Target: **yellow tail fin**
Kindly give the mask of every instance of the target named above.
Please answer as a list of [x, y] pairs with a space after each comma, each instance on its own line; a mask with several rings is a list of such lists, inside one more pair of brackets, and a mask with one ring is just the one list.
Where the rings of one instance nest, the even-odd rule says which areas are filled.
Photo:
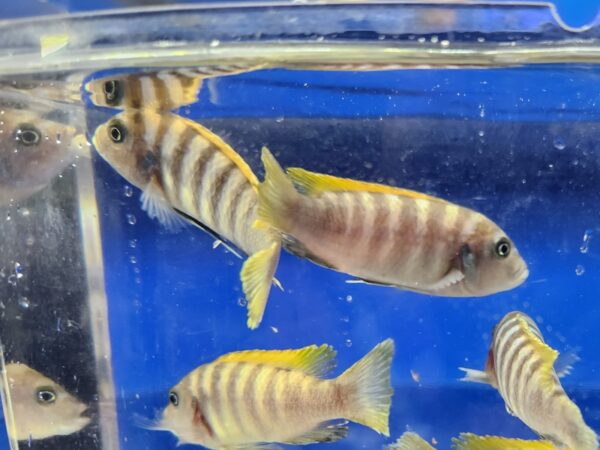
[[351, 367], [338, 378], [339, 382], [349, 387], [353, 395], [347, 419], [369, 427], [383, 435], [389, 436], [389, 415], [393, 390], [391, 386], [391, 365], [394, 353], [394, 343], [393, 339], [387, 339], [379, 344], [364, 357]]
[[269, 247], [253, 254], [247, 259], [242, 268], [241, 275], [242, 287], [248, 302], [248, 317], [247, 324], [250, 329], [255, 329], [260, 325], [265, 309], [274, 275], [279, 259], [281, 245], [280, 241], [276, 241]]
[[289, 214], [294, 198], [300, 195], [295, 189], [292, 183], [269, 150], [263, 146], [261, 158], [265, 168], [265, 178], [264, 182], [260, 184], [258, 189], [259, 193], [258, 213], [259, 221], [262, 221], [270, 225], [274, 228], [285, 232]]
[[396, 442], [385, 447], [384, 446], [384, 450], [436, 450], [431, 445], [416, 433], [412, 432], [405, 432]]

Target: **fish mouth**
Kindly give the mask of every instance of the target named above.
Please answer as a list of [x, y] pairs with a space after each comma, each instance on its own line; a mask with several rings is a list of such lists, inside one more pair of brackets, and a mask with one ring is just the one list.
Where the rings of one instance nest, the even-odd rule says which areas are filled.
[[528, 277], [529, 275], [529, 269], [524, 265], [516, 270], [513, 275], [513, 277], [517, 282], [519, 284], [523, 283]]

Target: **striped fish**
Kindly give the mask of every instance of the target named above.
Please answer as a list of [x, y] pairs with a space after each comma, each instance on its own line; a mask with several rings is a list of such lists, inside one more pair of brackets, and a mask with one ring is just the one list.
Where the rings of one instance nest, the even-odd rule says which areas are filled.
[[497, 389], [504, 400], [508, 411], [519, 418], [538, 434], [560, 446], [565, 446], [573, 450], [598, 450], [597, 436], [586, 424], [578, 407], [566, 394], [560, 383], [555, 365], [559, 353], [546, 344], [539, 329], [533, 320], [522, 312], [511, 312], [504, 317], [494, 329], [492, 342], [484, 371], [469, 369], [460, 369], [466, 372], [466, 377], [462, 380], [489, 384]]
[[83, 135], [78, 133], [77, 128], [60, 120], [61, 116], [59, 110], [45, 111], [1, 107], [0, 122], [0, 206], [6, 205], [25, 199], [46, 187], [56, 177], [72, 162], [79, 151], [74, 143], [84, 141]]
[[149, 110], [134, 110], [124, 112], [98, 127], [94, 133], [93, 142], [100, 155], [128, 181], [142, 190], [142, 207], [153, 218], [170, 227], [176, 226], [181, 217], [175, 211], [185, 214], [225, 240], [230, 242], [250, 256], [244, 264], [241, 273], [243, 289], [248, 301], [248, 326], [255, 329], [261, 322], [280, 253], [280, 236], [269, 228], [253, 228], [257, 212], [257, 179], [245, 161], [227, 144], [215, 134], [195, 122], [170, 113], [159, 114]]
[[[498, 226], [481, 214], [434, 197], [403, 189], [313, 173], [298, 168], [288, 169], [288, 178], [266, 147], [262, 153], [267, 177], [259, 188], [259, 220], [279, 230], [284, 235], [286, 248], [297, 255], [372, 283], [390, 285], [417, 292], [443, 296], [482, 296], [513, 288], [521, 284], [528, 275], [528, 269], [512, 242]], [[303, 195], [295, 189], [292, 181], [302, 190]]]
[[84, 87], [89, 96], [92, 103], [97, 106], [121, 109], [150, 109], [158, 111], [166, 111], [195, 103], [198, 99], [198, 94], [205, 79], [230, 75], [234, 75], [260, 69], [263, 66], [255, 65], [231, 64], [233, 65], [213, 66], [129, 73], [109, 76], [87, 82]]
[[198, 444], [211, 449], [236, 448], [256, 448], [265, 443], [306, 444], [320, 442], [333, 442], [344, 438], [348, 432], [346, 422], [335, 419], [346, 419], [365, 425], [382, 434], [389, 435], [388, 418], [393, 391], [390, 384], [390, 372], [394, 349], [393, 341], [388, 339], [379, 344], [368, 354], [335, 380], [321, 378], [335, 366], [335, 352], [329, 345], [311, 346], [295, 350], [273, 351], [245, 351], [227, 354], [208, 364], [203, 365], [186, 375], [169, 393], [169, 404], [165, 409], [158, 424], [151, 428], [171, 431], [184, 443]]

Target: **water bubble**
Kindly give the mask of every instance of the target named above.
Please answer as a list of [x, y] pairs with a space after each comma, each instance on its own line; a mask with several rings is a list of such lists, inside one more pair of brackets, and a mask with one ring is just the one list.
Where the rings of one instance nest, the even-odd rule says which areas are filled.
[[416, 40], [420, 43], [424, 43], [426, 39], [424, 38], [426, 37], [420, 37]]
[[483, 43], [485, 42], [485, 38], [483, 37], [478, 37], [477, 40], [478, 43]]
[[19, 262], [15, 262], [15, 264], [14, 268], [17, 279], [19, 279], [23, 277], [23, 269], [20, 263]]
[[218, 47], [220, 45], [220, 41], [216, 39], [215, 39], [210, 42], [209, 46], [215, 48], [213, 47]]
[[137, 265], [133, 270], [135, 274], [140, 274], [141, 272], [141, 270]]
[[431, 43], [438, 43], [439, 39], [437, 35], [436, 37], [435, 35], [430, 38]]
[[479, 111], [479, 116], [482, 118], [484, 118], [486, 114], [485, 109], [485, 105], [481, 104], [480, 103], [478, 107]]
[[30, 235], [26, 238], [25, 243], [26, 245], [30, 247], [34, 245], [35, 241], [35, 239], [33, 235]]
[[484, 137], [485, 135], [485, 131], [483, 130], [479, 130], [478, 132], [478, 136], [480, 137]]
[[16, 286], [17, 284], [17, 279], [16, 275], [12, 274], [7, 279], [8, 283], [13, 286]]
[[270, 328], [273, 333], [277, 334], [279, 331], [279, 329], [277, 327], [273, 326], [270, 327]]
[[580, 252], [584, 254], [588, 252], [589, 250], [589, 245], [592, 238], [592, 230], [586, 230], [584, 233], [582, 243], [580, 247]]
[[346, 348], [347, 346], [348, 348], [352, 346], [352, 340], [348, 338], [345, 341]]
[[132, 197], [133, 193], [133, 191], [132, 186], [128, 185], [125, 185], [124, 190], [124, 195], [127, 197]]
[[242, 297], [240, 297], [237, 302], [240, 307], [245, 307], [247, 306], [247, 302], [246, 298]]
[[563, 150], [566, 148], [566, 144], [562, 138], [558, 137], [556, 137], [553, 142], [554, 147], [558, 150]]
[[350, 295], [347, 295], [346, 298], [346, 300], [348, 303], [352, 303], [353, 299], [354, 298]]
[[579, 276], [583, 275], [585, 272], [585, 267], [584, 269], [583, 265], [577, 265], [575, 271], [576, 275]]
[[20, 212], [22, 217], [28, 217], [30, 214], [30, 210], [27, 208], [23, 208], [19, 210], [21, 211]]
[[136, 285], [137, 284], [140, 285], [142, 281], [140, 277], [135, 277], [134, 281]]
[[19, 306], [24, 309], [28, 309], [31, 305], [29, 299], [26, 297], [21, 297], [18, 301]]
[[62, 134], [58, 133], [56, 135], [56, 144], [61, 144], [61, 135]]
[[132, 239], [130, 240], [129, 241], [129, 247], [132, 248], [136, 248], [137, 246], [137, 239]]
[[128, 224], [133, 225], [135, 225], [137, 221], [135, 215], [131, 214], [127, 214], [127, 220]]
[[277, 117], [276, 116], [275, 121], [276, 123], [280, 123], [284, 122], [285, 118], [281, 116]]
[[135, 256], [131, 255], [129, 258], [129, 262], [132, 264], [137, 264], [137, 258]]
[[441, 46], [445, 48], [449, 47], [450, 43], [448, 40], [442, 40], [440, 43]]

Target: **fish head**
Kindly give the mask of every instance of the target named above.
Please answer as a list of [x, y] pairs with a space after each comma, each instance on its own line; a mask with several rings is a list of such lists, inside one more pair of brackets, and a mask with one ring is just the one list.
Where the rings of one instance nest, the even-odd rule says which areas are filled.
[[62, 172], [75, 156], [73, 145], [77, 131], [76, 127], [70, 124], [70, 117], [59, 110], [38, 111], [31, 109], [3, 108], [0, 117], [0, 203], [7, 203], [10, 198], [18, 200], [44, 187], [56, 176]]
[[89, 95], [90, 100], [94, 105], [102, 107], [122, 108], [125, 103], [128, 87], [132, 84], [127, 82], [129, 77], [127, 74], [104, 77], [99, 79], [92, 80], [84, 85], [84, 89]]
[[13, 363], [6, 366], [8, 383], [14, 415], [15, 436], [18, 440], [39, 439], [60, 435], [68, 435], [79, 431], [89, 424], [91, 419], [88, 415], [88, 406], [69, 393], [61, 386], [52, 380], [24, 364]]
[[155, 154], [155, 143], [151, 141], [155, 135], [160, 118], [158, 114], [148, 111], [141, 111], [133, 110], [120, 113], [106, 122], [98, 126], [94, 133], [92, 141], [94, 146], [98, 152], [111, 166], [131, 183], [142, 189], [148, 185], [159, 168], [159, 162]]
[[523, 283], [529, 275], [527, 264], [520, 255], [518, 250], [512, 241], [503, 230], [490, 220], [482, 216], [482, 220], [471, 235], [462, 244], [457, 256], [459, 269], [463, 272], [464, 277], [456, 286], [469, 296], [483, 296], [512, 289]]
[[162, 411], [162, 416], [155, 429], [168, 430], [178, 437], [180, 443], [191, 443], [210, 447], [212, 431], [205, 417], [198, 397], [199, 393], [193, 393], [190, 381], [191, 377], [187, 376], [177, 385], [170, 390], [168, 394], [168, 406]]

